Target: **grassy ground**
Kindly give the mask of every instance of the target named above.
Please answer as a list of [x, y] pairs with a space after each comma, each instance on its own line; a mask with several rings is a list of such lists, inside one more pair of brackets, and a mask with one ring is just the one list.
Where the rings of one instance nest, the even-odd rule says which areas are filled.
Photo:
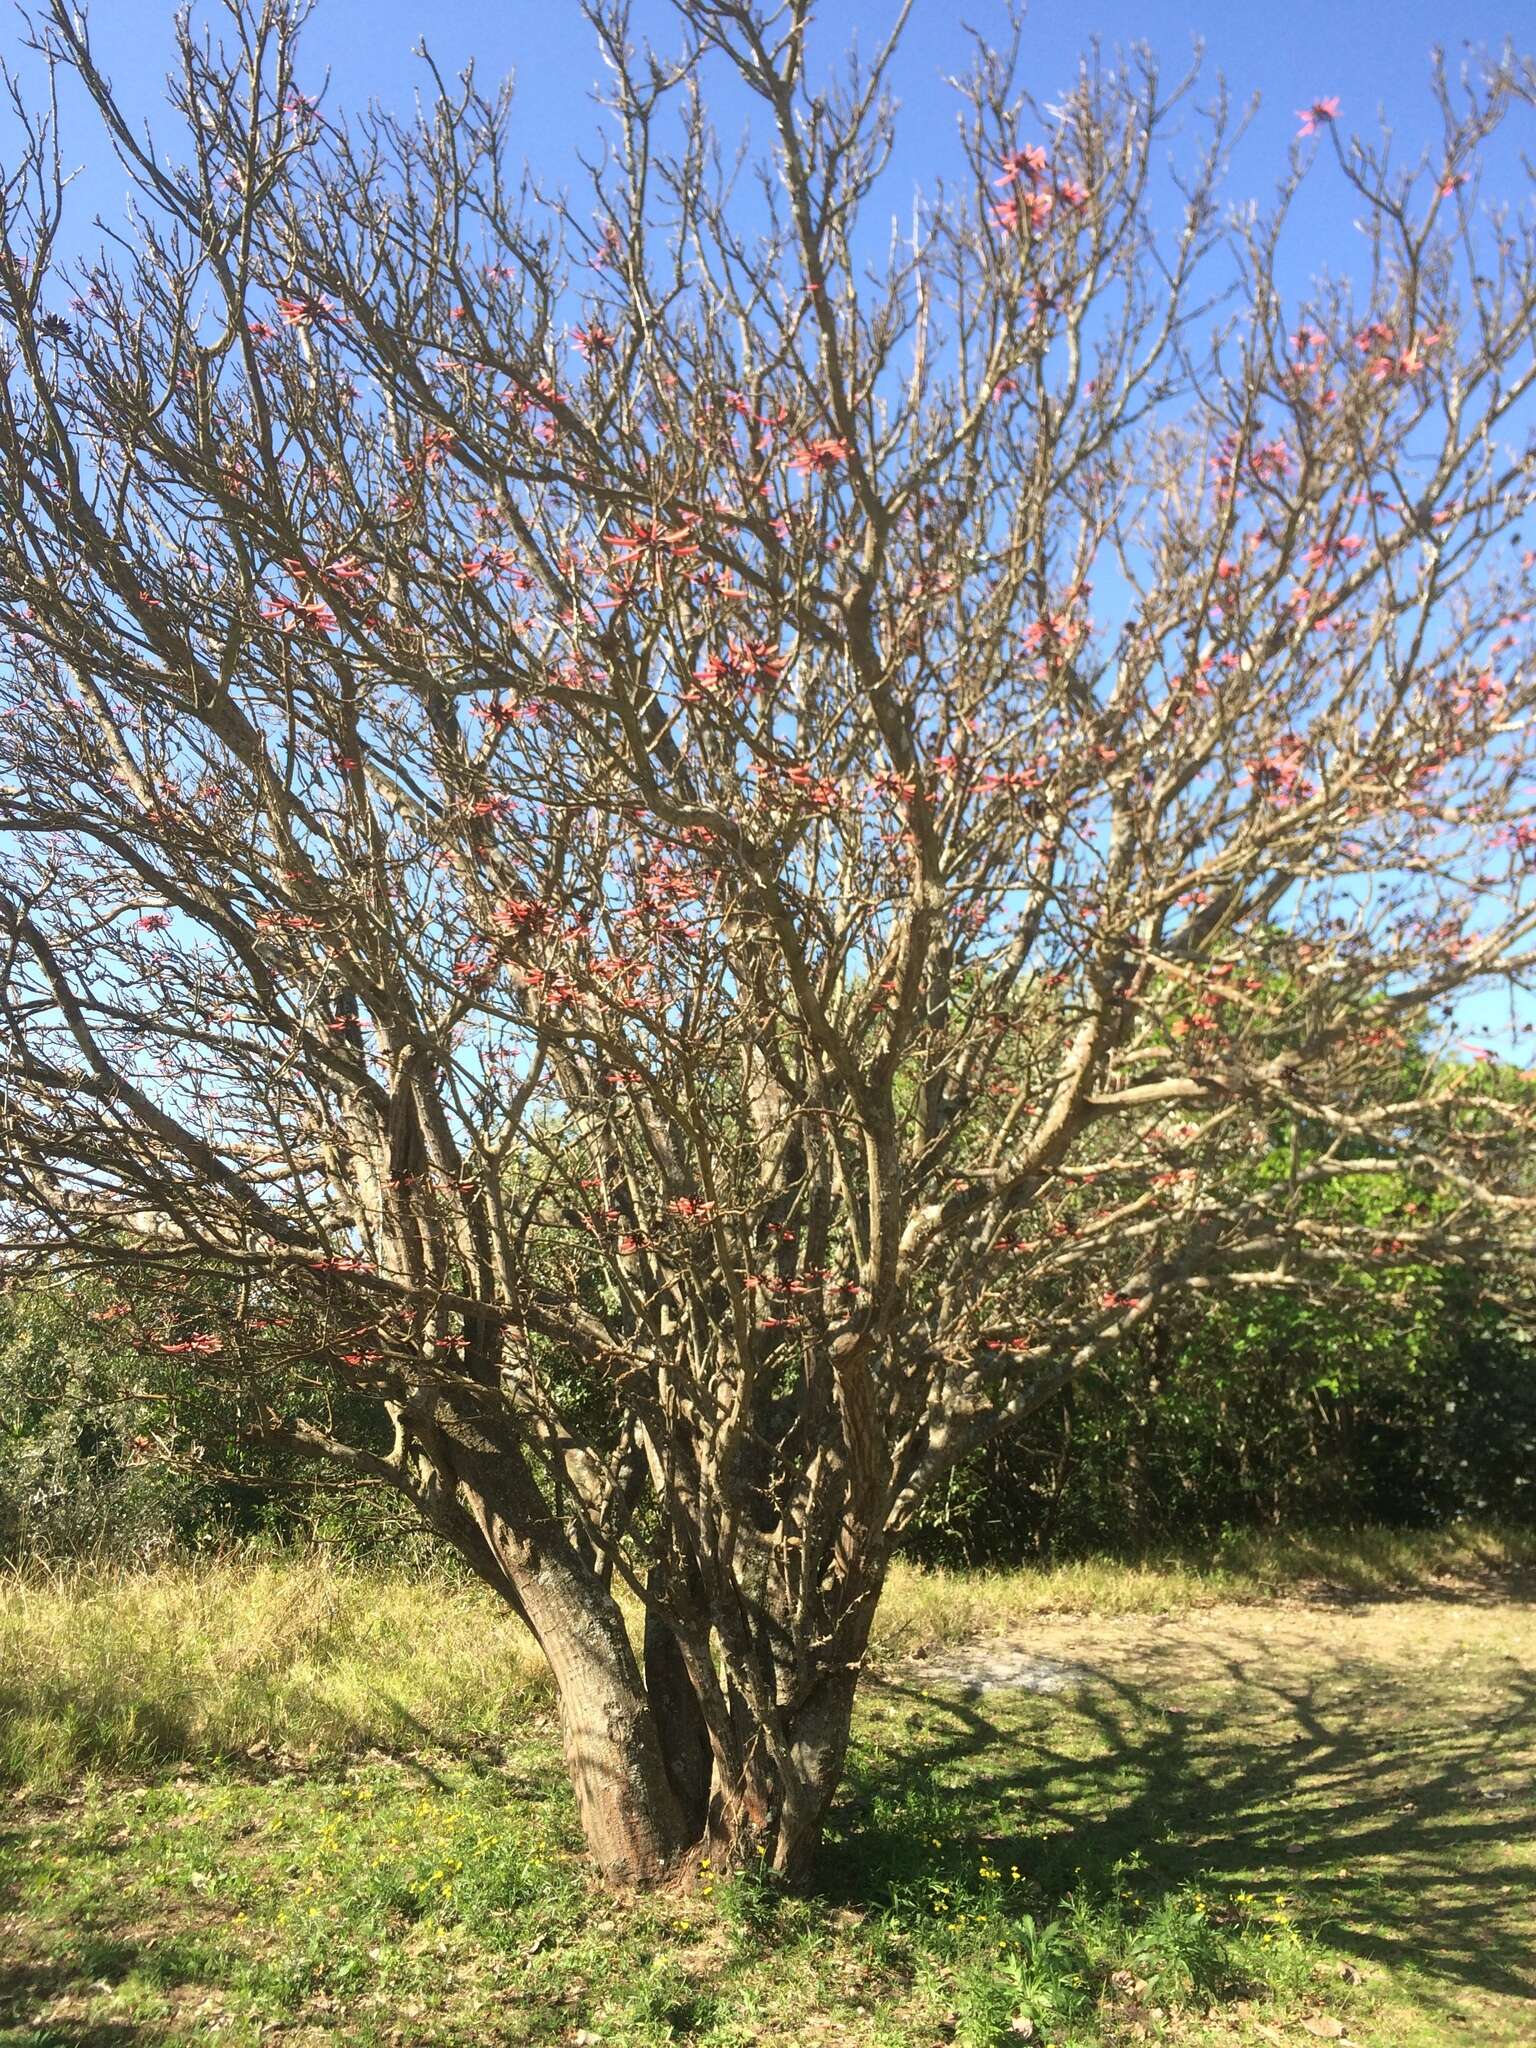
[[[52, 2048], [212, 2039], [236, 2043], [712, 2043], [932, 2044], [1355, 2041], [1373, 2048], [1512, 2048], [1535, 2032], [1536, 1612], [1520, 1594], [1530, 1551], [1506, 1538], [1251, 1548], [1213, 1569], [1095, 1567], [990, 1580], [904, 1578], [895, 1588], [817, 1894], [780, 1901], [741, 1881], [621, 1907], [586, 1884], [545, 1690], [496, 1611], [471, 1590], [350, 1574], [316, 1561], [0, 1588], [0, 1990], [0, 2043]], [[967, 1686], [956, 1641], [991, 1632], [1076, 1668], [1050, 1695]]]

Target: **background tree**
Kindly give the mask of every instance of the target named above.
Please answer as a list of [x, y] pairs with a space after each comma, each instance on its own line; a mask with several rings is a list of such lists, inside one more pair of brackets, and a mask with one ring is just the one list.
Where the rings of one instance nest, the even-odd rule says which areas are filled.
[[[1418, 1265], [1403, 1254], [1403, 1234], [1421, 1232], [1427, 1204], [1457, 1201], [1402, 1176], [1373, 1172], [1315, 1180], [1306, 1202], [1317, 1222], [1362, 1232], [1361, 1252], [1299, 1286], [1234, 1289], [1222, 1296], [1168, 1297], [1053, 1403], [954, 1468], [920, 1507], [902, 1544], [907, 1556], [971, 1564], [1016, 1564], [1025, 1558], [1215, 1545], [1254, 1529], [1425, 1527], [1466, 1519], [1528, 1523], [1536, 1439], [1536, 1377], [1528, 1265], [1517, 1257], [1461, 1265], [1453, 1251]], [[1245, 1170], [1266, 1179], [1290, 1176], [1295, 1120], [1281, 1118], [1277, 1144]], [[1463, 1085], [1525, 1091], [1531, 1084], [1504, 1072], [1463, 1068]]]
[[[678, 58], [633, 50], [622, 5], [589, 8], [612, 88], [604, 144], [579, 208], [515, 173], [506, 98], [461, 80], [412, 121], [336, 118], [301, 90], [294, 6], [235, 0], [220, 45], [184, 31], [174, 154], [142, 138], [61, 3], [38, 40], [83, 82], [135, 186], [133, 227], [69, 277], [54, 258], [66, 183], [46, 121], [5, 187], [4, 610], [4, 1179], [11, 1255], [110, 1273], [147, 1340], [267, 1399], [264, 1431], [397, 1489], [533, 1629], [552, 1665], [586, 1837], [613, 1879], [655, 1879], [703, 1838], [791, 1877], [804, 1871], [842, 1767], [854, 1688], [892, 1544], [930, 1488], [980, 1441], [1042, 1405], [1162, 1304], [1228, 1290], [1301, 1289], [1345, 1260], [1526, 1241], [1525, 1108], [1424, 1066], [1399, 1087], [1405, 1039], [1437, 1004], [1526, 975], [1531, 918], [1525, 512], [1535, 264], [1528, 227], [1482, 202], [1480, 145], [1532, 96], [1529, 68], [1436, 85], [1437, 134], [1416, 166], [1338, 139], [1328, 104], [1308, 116], [1367, 230], [1362, 275], [1285, 302], [1275, 252], [1314, 145], [1301, 146], [1270, 216], [1220, 211], [1226, 113], [1167, 181], [1154, 173], [1175, 106], [1149, 57], [1084, 71], [1049, 108], [1021, 90], [1015, 52], [980, 49], [963, 97], [957, 175], [890, 235], [872, 214], [893, 131], [882, 56], [823, 85], [807, 69], [807, 1], [678, 0]], [[1344, 1171], [1450, 1191], [1390, 1247], [1309, 1196]], [[757, 110], [763, 164], [737, 174], [712, 134], [703, 86], [724, 64]], [[322, 1422], [286, 1393], [294, 1382], [374, 1398], [377, 1434]], [[1316, 1134], [1275, 1177], [1242, 1173], [1280, 1118]], [[644, 1657], [625, 1632], [622, 1587], [646, 1606]]]
[[[313, 1372], [296, 1368], [281, 1391], [267, 1379], [260, 1400], [219, 1355], [179, 1339], [175, 1323], [153, 1327], [100, 1278], [69, 1282], [50, 1275], [9, 1285], [0, 1296], [0, 1561], [17, 1568], [94, 1563], [149, 1565], [183, 1553], [249, 1542], [265, 1545], [319, 1543], [356, 1555], [404, 1545], [420, 1554], [431, 1545], [404, 1502], [363, 1478], [318, 1467], [278, 1442], [252, 1445], [245, 1434], [253, 1417], [277, 1400], [295, 1416], [356, 1432], [369, 1430], [377, 1405], [367, 1393], [318, 1387]], [[218, 1306], [181, 1288], [176, 1307], [182, 1329], [218, 1318]]]

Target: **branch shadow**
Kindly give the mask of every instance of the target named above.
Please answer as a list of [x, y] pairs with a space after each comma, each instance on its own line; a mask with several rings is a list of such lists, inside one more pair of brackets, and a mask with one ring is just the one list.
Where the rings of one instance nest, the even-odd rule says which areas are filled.
[[87, 1958], [77, 1953], [55, 1959], [19, 1956], [0, 1951], [0, 2040], [25, 2040], [30, 2048], [129, 2048], [150, 2038], [137, 2021], [43, 2016], [48, 2005], [78, 1992], [86, 1971], [93, 1983], [115, 1987], [136, 1971], [145, 1959], [140, 1945], [127, 1941], [94, 1941]]
[[[982, 1849], [1004, 1870], [1016, 1864], [1048, 1911], [1073, 1896], [1129, 1894], [1147, 1909], [1197, 1884], [1221, 1901], [1245, 1887], [1286, 1890], [1335, 1954], [1370, 1967], [1411, 1962], [1449, 1994], [1464, 1988], [1528, 1999], [1536, 1992], [1536, 1948], [1528, 1902], [1536, 1860], [1536, 1806], [1529, 1794], [1536, 1729], [1536, 1674], [1502, 1672], [1499, 1700], [1475, 1711], [1415, 1708], [1408, 1671], [1350, 1656], [1315, 1656], [1305, 1672], [1257, 1678], [1238, 1656], [1213, 1651], [1193, 1688], [1186, 1669], [1165, 1685], [1155, 1670], [1146, 1684], [1096, 1669], [1074, 1692], [1050, 1700], [891, 1676], [870, 1680], [871, 1699], [907, 1722], [899, 1747], [863, 1748], [854, 1763], [852, 1796], [836, 1813], [824, 1872], [828, 1897], [847, 1904], [894, 1898], [934, 1870], [934, 1846], [961, 1820], [971, 1864]], [[1164, 1701], [1216, 1685], [1217, 1699], [1187, 1710]], [[1513, 1791], [1492, 1781], [1514, 1770], [1523, 1783]], [[1393, 1695], [1401, 1696], [1405, 1718], [1393, 1732]]]

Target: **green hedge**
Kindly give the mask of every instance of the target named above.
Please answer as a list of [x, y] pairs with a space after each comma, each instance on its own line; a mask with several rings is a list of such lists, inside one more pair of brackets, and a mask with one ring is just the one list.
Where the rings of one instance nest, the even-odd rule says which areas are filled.
[[[989, 1563], [1210, 1541], [1228, 1531], [1288, 1525], [1434, 1527], [1464, 1516], [1522, 1524], [1536, 1517], [1536, 1345], [1529, 1330], [1462, 1274], [1418, 1270], [1351, 1275], [1324, 1299], [1255, 1291], [1157, 1322], [1025, 1427], [960, 1468], [926, 1505], [906, 1540], [909, 1553], [928, 1562]], [[0, 1297], [0, 1556], [62, 1559], [98, 1549], [138, 1560], [237, 1538], [329, 1542], [357, 1551], [404, 1538], [408, 1524], [377, 1489], [316, 1490], [310, 1468], [240, 1446], [241, 1398], [161, 1358], [134, 1354], [92, 1317], [101, 1297], [81, 1286]], [[169, 1465], [138, 1443], [172, 1412], [186, 1457]]]

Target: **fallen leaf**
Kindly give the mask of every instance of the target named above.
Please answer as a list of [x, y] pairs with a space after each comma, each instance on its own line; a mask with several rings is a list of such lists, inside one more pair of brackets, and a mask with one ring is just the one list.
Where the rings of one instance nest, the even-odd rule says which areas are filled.
[[1334, 2040], [1341, 2039], [1346, 2033], [1345, 2024], [1334, 2018], [1323, 2016], [1305, 2018], [1302, 2022], [1304, 2029], [1316, 2037]]

